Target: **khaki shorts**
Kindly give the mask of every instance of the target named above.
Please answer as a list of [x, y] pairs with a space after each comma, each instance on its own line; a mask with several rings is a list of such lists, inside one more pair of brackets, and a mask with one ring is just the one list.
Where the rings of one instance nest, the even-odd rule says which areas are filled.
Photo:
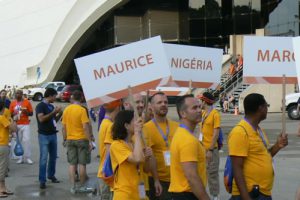
[[0, 181], [4, 181], [5, 179], [6, 174], [8, 169], [9, 157], [9, 147], [7, 146], [0, 146]]
[[89, 141], [85, 140], [68, 140], [67, 143], [67, 155], [68, 163], [72, 165], [76, 165], [78, 164], [85, 165], [90, 163], [91, 161], [91, 153], [89, 150]]

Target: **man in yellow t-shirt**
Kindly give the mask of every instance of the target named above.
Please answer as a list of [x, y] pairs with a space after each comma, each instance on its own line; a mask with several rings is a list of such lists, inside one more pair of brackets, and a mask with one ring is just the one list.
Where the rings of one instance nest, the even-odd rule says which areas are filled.
[[[67, 142], [67, 158], [70, 165], [69, 170], [70, 180], [72, 185], [71, 192], [74, 193], [78, 190], [84, 192], [88, 189], [84, 185], [86, 178], [86, 165], [90, 163], [91, 159], [91, 151], [93, 147], [92, 140], [93, 136], [90, 132], [90, 122], [85, 108], [81, 106], [80, 102], [82, 98], [82, 93], [79, 91], [74, 91], [72, 95], [73, 99], [73, 103], [71, 105], [67, 106], [63, 113], [62, 122], [63, 127], [62, 131], [64, 140], [68, 141]], [[79, 167], [80, 181], [81, 187], [77, 188], [75, 184], [75, 172], [78, 165]]]
[[170, 166], [169, 159], [170, 153], [169, 149], [174, 134], [179, 125], [177, 122], [167, 119], [168, 107], [168, 100], [166, 95], [162, 92], [158, 92], [153, 95], [150, 100], [150, 104], [154, 115], [154, 118], [145, 124], [143, 128], [143, 133], [146, 140], [147, 146], [151, 147], [153, 152], [154, 157], [151, 161], [151, 176], [149, 176], [149, 198], [151, 199], [168, 200], [172, 198], [168, 190], [170, 183]]
[[213, 108], [214, 98], [212, 94], [208, 92], [204, 92], [200, 97], [202, 101], [202, 109], [203, 107], [201, 126], [201, 130], [199, 138], [203, 143], [206, 150], [207, 165], [208, 179], [208, 184], [210, 193], [212, 196], [212, 200], [218, 200], [219, 198], [218, 196], [220, 191], [219, 186], [219, 154], [217, 141], [219, 136], [220, 128], [221, 121], [219, 112]]
[[274, 177], [274, 173], [272, 163], [272, 159], [280, 149], [284, 148], [288, 143], [288, 139], [286, 133], [281, 133], [276, 142], [272, 147], [269, 147], [269, 142], [265, 133], [259, 126], [260, 122], [267, 118], [268, 105], [262, 94], [253, 93], [246, 96], [244, 100], [244, 106], [245, 116], [231, 131], [228, 138], [228, 143], [229, 153], [234, 171], [234, 179], [232, 187], [232, 195], [231, 200], [249, 200], [253, 199], [272, 200], [271, 193]]
[[171, 193], [173, 200], [180, 200], [184, 199], [193, 200], [209, 200], [209, 197], [205, 189], [207, 180], [206, 177], [206, 165], [205, 150], [202, 144], [194, 134], [195, 127], [201, 120], [201, 107], [199, 101], [191, 95], [186, 95], [179, 98], [176, 105], [178, 114], [181, 121], [179, 128], [176, 131], [173, 138], [170, 149], [171, 155], [171, 165], [170, 169], [171, 175], [171, 180], [169, 190]]
[[103, 180], [104, 176], [103, 178], [102, 170], [107, 153], [109, 152], [111, 143], [113, 142], [112, 137], [111, 127], [112, 127], [115, 117], [120, 110], [121, 102], [120, 100], [117, 100], [110, 103], [104, 104], [103, 106], [106, 112], [105, 111], [105, 116], [100, 126], [99, 131], [98, 140], [99, 148], [100, 162], [97, 175], [99, 179], [99, 187], [100, 185], [99, 192], [99, 196], [101, 196], [101, 200], [110, 200], [112, 197], [112, 191], [111, 193], [110, 188]]

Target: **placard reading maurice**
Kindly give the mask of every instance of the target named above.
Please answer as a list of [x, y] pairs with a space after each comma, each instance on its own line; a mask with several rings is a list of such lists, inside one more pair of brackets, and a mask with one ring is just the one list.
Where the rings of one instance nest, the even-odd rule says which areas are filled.
[[282, 84], [282, 77], [285, 73], [286, 77], [286, 83], [290, 83], [292, 84], [297, 83], [297, 77], [295, 63], [295, 57], [293, 48], [292, 37], [268, 37], [248, 36], [244, 36], [244, 67], [243, 72], [244, 82], [252, 84], [254, 83], [267, 84]]
[[189, 82], [192, 81], [192, 87], [205, 88], [216, 88], [220, 82], [221, 73], [222, 65], [222, 50], [220, 49], [199, 47], [183, 45], [168, 44], [164, 44], [165, 49], [169, 60], [169, 63], [173, 80], [175, 82], [175, 86], [185, 87], [189, 87]]
[[131, 86], [134, 93], [140, 92], [150, 89], [154, 89], [159, 86], [163, 86], [168, 84], [171, 78], [170, 70], [164, 48], [160, 36], [148, 39], [115, 48], [76, 59], [75, 62], [88, 105], [89, 107], [93, 107], [119, 99], [128, 96], [128, 86]]

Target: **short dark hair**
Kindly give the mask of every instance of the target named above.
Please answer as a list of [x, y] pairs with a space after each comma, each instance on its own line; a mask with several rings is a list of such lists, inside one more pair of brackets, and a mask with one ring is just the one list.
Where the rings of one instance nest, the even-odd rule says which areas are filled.
[[256, 93], [251, 93], [246, 96], [243, 103], [244, 107], [245, 115], [252, 114], [256, 113], [258, 111], [259, 107], [267, 103], [263, 95]]
[[115, 120], [112, 127], [112, 134], [113, 140], [119, 140], [117, 139], [125, 140], [127, 136], [127, 131], [125, 127], [125, 123], [129, 124], [132, 120], [134, 117], [134, 111], [130, 110], [122, 110], [116, 115]]
[[189, 98], [193, 98], [194, 97], [193, 94], [189, 94], [182, 96], [177, 99], [176, 104], [177, 112], [180, 120], [182, 118], [180, 112], [181, 111], [185, 110], [186, 109], [185, 100], [185, 99]]
[[0, 111], [2, 111], [5, 107], [5, 101], [2, 99], [0, 99]]
[[57, 91], [55, 89], [51, 88], [47, 88], [44, 95], [45, 98], [52, 96], [57, 95]]
[[82, 92], [78, 90], [75, 90], [72, 94], [74, 100], [77, 101], [81, 101], [82, 99]]
[[152, 102], [155, 96], [160, 95], [165, 96], [166, 94], [162, 92], [158, 92], [154, 93], [151, 97], [150, 95], [149, 102], [152, 103], [154, 102]]

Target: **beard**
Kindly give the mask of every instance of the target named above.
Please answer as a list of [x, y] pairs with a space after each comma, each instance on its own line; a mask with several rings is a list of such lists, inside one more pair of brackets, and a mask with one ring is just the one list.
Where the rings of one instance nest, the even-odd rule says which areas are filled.
[[157, 110], [156, 109], [155, 114], [161, 117], [166, 117], [168, 112], [168, 109], [164, 110]]

